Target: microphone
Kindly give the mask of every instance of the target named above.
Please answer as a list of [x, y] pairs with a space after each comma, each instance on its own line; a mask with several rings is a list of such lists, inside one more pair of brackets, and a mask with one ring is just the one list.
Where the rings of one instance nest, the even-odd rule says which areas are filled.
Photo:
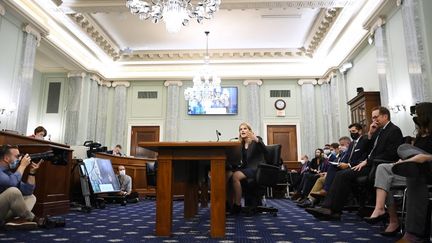
[[238, 140], [240, 138], [237, 137], [233, 137], [235, 138], [232, 138], [228, 141]]
[[221, 136], [221, 134], [217, 129], [216, 131], [217, 139], [217, 143], [219, 140], [219, 136]]

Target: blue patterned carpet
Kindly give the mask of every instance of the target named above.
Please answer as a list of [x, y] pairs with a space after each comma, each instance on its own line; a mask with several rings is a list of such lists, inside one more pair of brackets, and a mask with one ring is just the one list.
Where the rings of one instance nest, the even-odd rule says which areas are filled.
[[0, 242], [60, 242], [64, 241], [71, 242], [281, 242], [394, 242], [398, 238], [386, 238], [378, 235], [383, 226], [371, 226], [361, 221], [354, 213], [345, 213], [340, 222], [321, 222], [312, 217], [289, 200], [285, 199], [266, 200], [272, 206], [279, 208], [279, 213], [277, 217], [266, 215], [227, 217], [226, 235], [225, 239], [212, 240], [209, 236], [209, 209], [200, 209], [199, 214], [192, 220], [183, 220], [183, 202], [174, 202], [173, 223], [173, 236], [169, 238], [162, 238], [154, 236], [155, 218], [155, 201], [147, 200], [138, 203], [125, 206], [115, 205], [109, 205], [104, 209], [95, 209], [90, 213], [72, 212], [66, 215], [66, 228], [41, 229], [29, 231], [0, 231]]

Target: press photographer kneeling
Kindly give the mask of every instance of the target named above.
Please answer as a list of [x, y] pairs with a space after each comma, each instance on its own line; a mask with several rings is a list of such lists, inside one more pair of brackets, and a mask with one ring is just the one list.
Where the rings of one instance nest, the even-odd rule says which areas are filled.
[[[32, 229], [37, 227], [37, 219], [31, 211], [36, 202], [36, 198], [33, 194], [35, 187], [35, 177], [42, 160], [38, 160], [38, 162], [33, 162], [28, 154], [21, 156], [17, 146], [3, 145], [0, 152], [0, 226], [5, 226], [5, 228]], [[28, 177], [26, 182], [22, 181], [22, 177], [27, 167], [29, 167]]]

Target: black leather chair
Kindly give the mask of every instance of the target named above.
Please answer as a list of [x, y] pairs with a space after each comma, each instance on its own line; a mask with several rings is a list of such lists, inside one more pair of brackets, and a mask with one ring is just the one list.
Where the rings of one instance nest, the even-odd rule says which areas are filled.
[[266, 163], [259, 165], [255, 179], [248, 180], [244, 186], [245, 190], [245, 204], [247, 212], [252, 214], [257, 213], [268, 212], [275, 216], [277, 215], [278, 209], [264, 205], [263, 206], [263, 201], [265, 201], [265, 197], [266, 189], [277, 185], [282, 182], [287, 183], [286, 171], [281, 169], [283, 162], [281, 158], [281, 144], [276, 144], [274, 145], [267, 145], [266, 148], [267, 150]]

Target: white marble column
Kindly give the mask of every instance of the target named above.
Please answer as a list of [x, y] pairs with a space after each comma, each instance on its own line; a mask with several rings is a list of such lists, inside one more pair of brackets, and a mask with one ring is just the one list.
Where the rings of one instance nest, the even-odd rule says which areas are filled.
[[110, 86], [111, 88], [111, 82], [107, 81], [100, 80], [100, 86], [99, 86], [97, 111], [96, 130], [96, 141], [104, 145], [106, 145], [107, 123], [108, 100], [108, 90]]
[[317, 80], [313, 79], [301, 79], [297, 82], [301, 87], [301, 148], [301, 154], [307, 154], [309, 157], [313, 155], [315, 150], [317, 147], [317, 130], [315, 100], [315, 90], [313, 86], [317, 84]]
[[423, 26], [423, 25], [419, 17], [419, 12], [420, 5], [419, 0], [404, 0], [401, 7], [406, 50], [408, 65], [408, 71], [411, 87], [411, 91], [413, 103], [424, 102], [432, 102], [432, 96], [430, 93], [430, 84], [427, 79], [426, 70], [427, 70], [426, 51], [422, 34], [422, 29], [431, 26]]
[[6, 14], [6, 10], [4, 6], [0, 3], [0, 15], [3, 16]]
[[388, 84], [391, 79], [390, 72], [388, 46], [386, 31], [386, 28], [382, 19], [378, 19], [376, 25], [376, 29], [373, 33], [374, 42], [376, 50], [377, 60], [377, 70], [379, 82], [380, 92], [380, 101], [382, 106], [388, 106], [389, 100], [389, 93]]
[[77, 141], [79, 125], [79, 117], [81, 101], [81, 96], [84, 79], [86, 75], [84, 72], [72, 72], [68, 74], [68, 80], [67, 84], [68, 94], [67, 100], [66, 111], [65, 137], [64, 143], [71, 145], [77, 145]]
[[165, 132], [165, 141], [178, 141], [178, 133], [179, 111], [179, 107], [180, 99], [183, 98], [180, 94], [180, 87], [184, 84], [180, 81], [165, 81], [163, 86], [167, 87], [167, 107], [166, 111]]
[[112, 109], [113, 115], [113, 125], [111, 141], [111, 147], [117, 144], [119, 144], [125, 147], [126, 143], [127, 126], [126, 122], [127, 100], [127, 89], [130, 85], [130, 83], [126, 81], [114, 81], [111, 86], [115, 88], [114, 100], [113, 111]]
[[262, 136], [262, 121], [261, 117], [260, 94], [260, 87], [263, 83], [263, 81], [261, 80], [246, 80], [242, 83], [246, 86], [247, 94], [247, 121], [252, 127], [256, 134]]
[[26, 134], [28, 120], [31, 97], [35, 59], [36, 49], [40, 42], [41, 36], [39, 32], [30, 25], [26, 25], [23, 29], [24, 33], [24, 41], [23, 52], [19, 77], [18, 89], [16, 93], [19, 96], [16, 102], [17, 106], [16, 119], [16, 125], [15, 130], [22, 134]]
[[325, 129], [323, 130], [324, 140], [325, 143], [329, 143], [333, 141], [334, 141], [333, 134], [332, 124], [333, 120], [332, 111], [332, 102], [331, 87], [330, 80], [323, 80], [321, 86], [321, 94], [323, 118], [323, 126]]
[[88, 115], [87, 136], [87, 140], [91, 140], [96, 141], [96, 131], [98, 108], [98, 98], [99, 88], [100, 78], [96, 75], [91, 75], [90, 78], [90, 85], [89, 100]]

